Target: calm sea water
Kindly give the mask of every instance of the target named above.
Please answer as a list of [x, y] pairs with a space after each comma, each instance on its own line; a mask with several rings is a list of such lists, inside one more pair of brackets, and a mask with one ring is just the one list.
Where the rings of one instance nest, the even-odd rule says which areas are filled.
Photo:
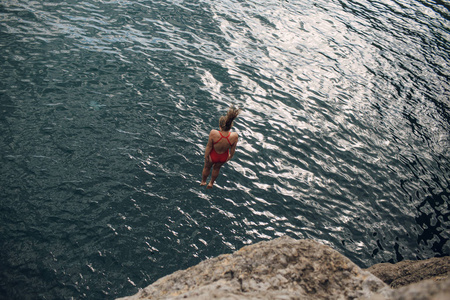
[[[111, 299], [132, 294], [163, 276], [195, 264], [206, 258], [233, 251], [245, 245], [283, 235], [314, 239], [333, 247], [363, 268], [376, 263], [450, 255], [450, 2], [446, 0], [315, 0], [222, 1], [198, 0], [129, 1], [125, 0], [47, 1], [5, 0], [0, 5], [0, 299]], [[199, 187], [203, 153], [209, 131], [218, 127], [218, 119], [232, 103], [244, 109], [234, 125], [241, 137], [235, 157], [223, 170], [213, 191]]]

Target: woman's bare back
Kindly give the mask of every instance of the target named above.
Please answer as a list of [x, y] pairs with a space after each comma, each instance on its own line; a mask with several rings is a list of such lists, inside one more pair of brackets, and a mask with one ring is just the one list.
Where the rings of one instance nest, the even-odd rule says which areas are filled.
[[[218, 130], [212, 130], [210, 134], [213, 141], [213, 146], [215, 150], [218, 154], [221, 154], [225, 152], [232, 147], [232, 145], [236, 143], [238, 139], [238, 134], [234, 132], [226, 132], [222, 131], [222, 137]], [[227, 139], [228, 136], [228, 141]]]

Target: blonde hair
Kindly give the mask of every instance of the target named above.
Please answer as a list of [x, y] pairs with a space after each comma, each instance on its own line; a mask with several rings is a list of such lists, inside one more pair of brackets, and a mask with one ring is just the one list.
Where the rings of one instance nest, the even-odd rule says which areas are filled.
[[229, 109], [226, 116], [221, 116], [219, 120], [219, 125], [221, 129], [225, 131], [229, 131], [231, 128], [233, 124], [234, 119], [238, 116], [241, 110], [242, 109], [236, 108], [235, 108], [233, 104]]

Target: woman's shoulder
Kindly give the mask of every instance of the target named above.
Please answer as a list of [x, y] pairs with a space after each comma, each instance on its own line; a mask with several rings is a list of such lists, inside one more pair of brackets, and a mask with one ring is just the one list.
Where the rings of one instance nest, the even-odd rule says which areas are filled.
[[238, 133], [236, 132], [231, 132], [230, 137], [230, 139], [233, 144], [238, 141]]
[[220, 137], [220, 134], [218, 130], [211, 129], [213, 130], [210, 131], [209, 138], [215, 140]]

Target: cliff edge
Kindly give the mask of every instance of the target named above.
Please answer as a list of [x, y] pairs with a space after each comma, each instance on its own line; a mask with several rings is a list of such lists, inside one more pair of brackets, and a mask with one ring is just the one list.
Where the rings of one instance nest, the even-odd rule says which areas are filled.
[[[147, 299], [305, 299], [371, 299], [375, 300], [388, 299], [450, 299], [450, 283], [448, 279], [440, 282], [428, 281], [417, 287], [408, 290], [409, 286], [398, 289], [393, 289], [380, 279], [367, 270], [361, 269], [347, 258], [331, 248], [327, 246], [311, 240], [297, 240], [287, 237], [282, 237], [270, 241], [266, 241], [247, 246], [231, 254], [221, 255], [215, 258], [209, 259], [185, 270], [181, 270], [162, 278], [130, 297], [120, 298], [124, 300]], [[420, 298], [411, 297], [419, 294]]]

